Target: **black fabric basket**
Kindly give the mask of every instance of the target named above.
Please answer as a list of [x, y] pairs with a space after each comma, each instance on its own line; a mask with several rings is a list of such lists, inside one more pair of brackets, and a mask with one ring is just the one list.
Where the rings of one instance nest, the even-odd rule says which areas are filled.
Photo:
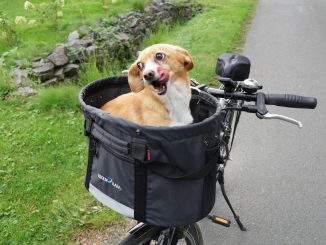
[[126, 77], [111, 77], [95, 81], [85, 87], [80, 93], [79, 99], [85, 118], [85, 133], [89, 138], [88, 166], [85, 181], [85, 186], [93, 196], [105, 205], [122, 214], [140, 221], [159, 226], [178, 226], [193, 223], [202, 219], [211, 211], [215, 201], [216, 177], [216, 163], [219, 157], [220, 129], [221, 110], [218, 100], [206, 93], [193, 89], [190, 107], [194, 118], [194, 123], [190, 125], [173, 127], [161, 127], [141, 126], [111, 115], [99, 109], [106, 102], [124, 93], [130, 92]]

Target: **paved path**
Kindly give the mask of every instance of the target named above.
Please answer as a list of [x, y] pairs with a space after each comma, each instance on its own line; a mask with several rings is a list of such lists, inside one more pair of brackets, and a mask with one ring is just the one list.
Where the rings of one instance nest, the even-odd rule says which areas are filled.
[[[230, 228], [226, 228], [212, 224], [208, 219], [201, 222], [205, 243], [209, 245], [220, 244], [234, 245], [291, 244], [295, 245], [302, 244], [326, 244], [326, 97], [326, 0], [261, 0], [251, 27], [243, 53], [250, 58], [252, 63], [251, 77], [263, 82], [265, 92], [284, 92], [318, 97], [318, 108], [313, 110], [284, 109], [270, 106], [270, 112], [284, 114], [302, 121], [305, 126], [301, 130], [294, 126], [281, 121], [273, 120], [259, 120], [253, 115], [244, 115], [241, 120], [232, 156], [234, 160], [227, 166], [226, 187], [233, 204], [238, 211], [248, 231], [243, 233], [238, 229], [233, 220]], [[232, 218], [220, 193], [218, 192], [215, 210], [217, 214]]]

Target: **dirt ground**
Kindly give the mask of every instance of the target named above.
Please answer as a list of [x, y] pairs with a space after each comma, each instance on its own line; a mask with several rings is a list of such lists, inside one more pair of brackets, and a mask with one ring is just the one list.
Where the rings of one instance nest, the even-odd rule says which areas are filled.
[[112, 226], [105, 228], [107, 229], [101, 230], [91, 229], [83, 233], [75, 235], [77, 236], [71, 241], [75, 244], [82, 245], [115, 245], [119, 243], [127, 234], [127, 231], [137, 223], [135, 220], [130, 219], [129, 218], [125, 224], [126, 225], [116, 226]]

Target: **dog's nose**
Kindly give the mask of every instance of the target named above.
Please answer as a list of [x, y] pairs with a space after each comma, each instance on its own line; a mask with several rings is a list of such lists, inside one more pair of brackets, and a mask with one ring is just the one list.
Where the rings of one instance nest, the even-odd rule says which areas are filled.
[[144, 75], [145, 80], [149, 81], [149, 82], [153, 80], [155, 76], [155, 75], [154, 71], [150, 70], [151, 71], [147, 71]]

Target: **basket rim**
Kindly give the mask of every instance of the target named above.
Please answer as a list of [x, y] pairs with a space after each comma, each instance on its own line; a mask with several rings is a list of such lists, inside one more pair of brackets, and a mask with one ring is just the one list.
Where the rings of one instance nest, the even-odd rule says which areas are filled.
[[158, 126], [140, 125], [135, 123], [113, 115], [106, 112], [100, 109], [87, 104], [84, 100], [87, 94], [88, 90], [92, 89], [96, 86], [100, 87], [106, 85], [108, 80], [112, 79], [112, 84], [117, 80], [127, 80], [127, 76], [109, 76], [111, 77], [102, 78], [94, 81], [82, 88], [79, 94], [79, 101], [83, 112], [89, 114], [94, 115], [99, 118], [105, 122], [113, 122], [118, 125], [124, 126], [131, 128], [135, 130], [145, 130], [149, 132], [154, 132], [160, 131], [164, 132], [169, 131], [179, 131], [193, 129], [198, 129], [202, 127], [206, 127], [206, 125], [215, 122], [220, 115], [222, 110], [221, 106], [217, 99], [211, 95], [203, 91], [193, 88], [192, 87], [192, 91], [194, 96], [199, 96], [207, 102], [216, 106], [216, 111], [210, 116], [199, 122], [189, 124], [185, 125], [169, 126]]

